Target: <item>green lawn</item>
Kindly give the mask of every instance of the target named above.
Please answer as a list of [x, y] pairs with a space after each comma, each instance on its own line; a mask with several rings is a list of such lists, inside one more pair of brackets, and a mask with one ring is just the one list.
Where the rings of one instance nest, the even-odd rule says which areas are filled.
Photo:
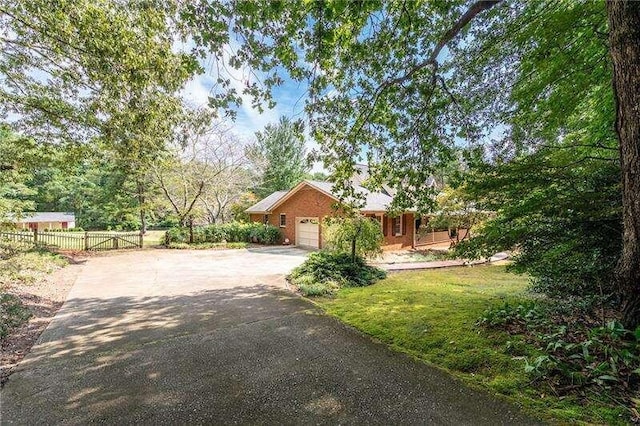
[[144, 236], [143, 241], [143, 247], [151, 247], [163, 244], [164, 242], [164, 238], [166, 231], [164, 230], [148, 230]]
[[548, 421], [573, 422], [577, 420], [600, 423], [620, 423], [621, 408], [605, 406], [594, 401], [582, 406], [573, 398], [557, 398], [544, 389], [534, 387], [523, 369], [524, 363], [523, 357], [537, 355], [535, 349], [519, 338], [510, 337], [506, 332], [487, 331], [474, 325], [487, 307], [520, 301], [530, 297], [524, 292], [529, 278], [507, 273], [504, 266], [477, 266], [390, 274], [388, 278], [370, 287], [341, 289], [335, 298], [317, 299], [320, 306], [330, 314], [401, 351], [449, 371], [469, 384], [502, 396], [522, 406], [527, 411]]

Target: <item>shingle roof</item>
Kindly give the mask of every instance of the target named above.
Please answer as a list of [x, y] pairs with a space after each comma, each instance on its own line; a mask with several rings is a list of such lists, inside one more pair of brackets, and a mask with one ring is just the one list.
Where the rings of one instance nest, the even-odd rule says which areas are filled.
[[270, 211], [273, 205], [282, 199], [289, 191], [277, 191], [268, 196], [249, 208], [245, 210], [248, 213], [264, 213]]
[[75, 214], [68, 212], [25, 212], [20, 219], [14, 219], [15, 221], [26, 222], [75, 222]]
[[[386, 211], [393, 199], [388, 194], [381, 192], [372, 192], [360, 186], [354, 185], [354, 189], [365, 197], [365, 204], [361, 209], [362, 211], [373, 212], [379, 212]], [[289, 192], [294, 191], [299, 187], [299, 185], [290, 191], [279, 191], [270, 195], [245, 211], [248, 213], [267, 213], [283, 199]], [[333, 188], [333, 184], [330, 182], [306, 180], [302, 182], [337, 199], [337, 195]]]
[[[392, 202], [392, 197], [382, 192], [372, 192], [360, 186], [354, 185], [354, 190], [358, 193], [362, 194], [365, 198], [365, 205], [360, 209], [363, 211], [385, 211]], [[304, 181], [309, 184], [337, 198], [334, 190], [333, 189], [333, 184], [329, 182], [315, 181]]]

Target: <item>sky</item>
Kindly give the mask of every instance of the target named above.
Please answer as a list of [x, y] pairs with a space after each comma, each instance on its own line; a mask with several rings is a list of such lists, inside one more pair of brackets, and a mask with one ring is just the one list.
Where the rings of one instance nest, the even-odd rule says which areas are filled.
[[[289, 79], [284, 76], [285, 81], [283, 85], [273, 89], [273, 97], [277, 105], [272, 109], [265, 108], [262, 113], [251, 106], [251, 100], [249, 96], [243, 95], [243, 104], [238, 108], [236, 121], [231, 124], [236, 134], [242, 138], [253, 139], [256, 131], [260, 131], [268, 124], [277, 122], [282, 115], [294, 119], [304, 118], [303, 112], [306, 93], [306, 85]], [[207, 104], [208, 97], [215, 82], [216, 77], [212, 75], [212, 71], [204, 64], [206, 70], [204, 74], [197, 76], [190, 81], [183, 90], [183, 97], [190, 105], [203, 106]], [[232, 84], [240, 94], [243, 87], [243, 78], [242, 71], [233, 72], [237, 74], [231, 80]]]
[[[232, 130], [244, 142], [249, 143], [255, 139], [255, 133], [263, 129], [266, 125], [278, 122], [282, 115], [292, 119], [304, 119], [304, 107], [307, 91], [306, 83], [297, 82], [288, 78], [284, 72], [281, 76], [284, 80], [283, 84], [272, 89], [272, 95], [276, 105], [271, 109], [266, 108], [261, 112], [251, 106], [251, 98], [247, 95], [242, 95], [243, 102], [237, 109], [237, 119], [228, 123]], [[188, 82], [182, 92], [183, 98], [189, 105], [199, 107], [207, 105], [209, 96], [217, 78], [214, 73], [210, 60], [205, 60], [201, 62], [206, 73], [196, 76]], [[247, 75], [241, 70], [230, 70], [232, 86], [241, 94], [244, 85], [243, 81], [247, 79]], [[305, 129], [306, 147], [308, 152], [318, 147], [316, 143], [309, 137], [308, 129]], [[311, 172], [326, 172], [321, 163], [315, 163], [312, 167]]]

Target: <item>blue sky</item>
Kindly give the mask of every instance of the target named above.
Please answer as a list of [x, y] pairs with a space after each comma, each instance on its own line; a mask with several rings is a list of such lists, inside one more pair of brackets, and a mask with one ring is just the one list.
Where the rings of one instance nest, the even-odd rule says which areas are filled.
[[[243, 96], [243, 103], [238, 109], [237, 119], [231, 125], [234, 131], [243, 139], [252, 139], [256, 131], [262, 130], [267, 124], [277, 122], [280, 116], [286, 116], [294, 119], [303, 118], [304, 105], [306, 93], [306, 84], [293, 81], [285, 77], [285, 83], [273, 90], [273, 95], [276, 105], [273, 109], [266, 109], [261, 113], [256, 109], [252, 108], [249, 96]], [[208, 68], [204, 74], [197, 76], [188, 83], [183, 91], [183, 97], [189, 103], [195, 106], [203, 106], [207, 104], [208, 97], [215, 82], [215, 77]], [[242, 80], [246, 77], [242, 70], [234, 71], [235, 76], [232, 80], [232, 84], [240, 93], [243, 86]]]
[[[282, 115], [294, 119], [304, 119], [304, 107], [307, 91], [307, 85], [287, 78], [286, 73], [282, 73], [283, 84], [273, 89], [272, 94], [277, 105], [272, 109], [265, 108], [262, 113], [251, 106], [251, 100], [249, 96], [243, 96], [243, 102], [237, 110], [237, 117], [235, 121], [229, 123], [232, 131], [246, 143], [255, 140], [255, 132], [262, 130], [267, 124], [276, 123]], [[204, 61], [203, 65], [206, 70], [204, 74], [194, 77], [183, 90], [183, 97], [190, 105], [201, 107], [207, 105], [208, 99], [217, 77], [213, 75], [211, 71], [214, 67]], [[248, 74], [239, 69], [230, 71], [232, 84], [240, 94], [244, 85], [244, 80], [252, 78]], [[318, 147], [305, 131], [307, 152]], [[311, 172], [324, 172], [324, 167], [319, 163], [314, 163]]]

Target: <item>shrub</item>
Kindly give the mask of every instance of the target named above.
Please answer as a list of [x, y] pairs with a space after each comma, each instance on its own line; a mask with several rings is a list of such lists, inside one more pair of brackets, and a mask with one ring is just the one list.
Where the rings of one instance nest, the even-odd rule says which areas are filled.
[[354, 262], [350, 254], [330, 251], [322, 251], [311, 253], [305, 262], [293, 270], [287, 278], [293, 285], [297, 286], [304, 295], [308, 296], [332, 294], [342, 287], [355, 287], [366, 286], [386, 277], [386, 273], [380, 269], [367, 265], [361, 256], [357, 256]]
[[[216, 224], [200, 227], [193, 227], [193, 243], [248, 243], [252, 242], [271, 245], [279, 243], [282, 238], [282, 234], [279, 228], [269, 225], [254, 222], [250, 223], [231, 222], [223, 224]], [[165, 245], [169, 245], [173, 243], [189, 243], [190, 235], [190, 228], [175, 227], [166, 231], [165, 236]]]
[[59, 228], [45, 229], [44, 232], [84, 232], [84, 229], [81, 227], [76, 227], [74, 228]]

